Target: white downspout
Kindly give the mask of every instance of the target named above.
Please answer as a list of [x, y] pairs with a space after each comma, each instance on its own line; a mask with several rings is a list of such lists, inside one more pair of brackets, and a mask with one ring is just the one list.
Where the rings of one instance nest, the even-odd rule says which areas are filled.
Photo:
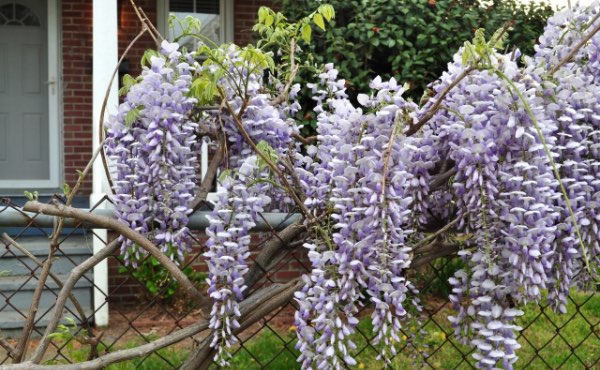
[[[117, 0], [93, 0], [93, 148], [95, 152], [99, 145], [99, 133], [101, 109], [108, 85], [118, 61]], [[106, 299], [108, 295], [108, 266], [106, 259], [94, 267], [94, 295], [95, 325], [104, 326], [108, 325], [109, 315], [108, 303]], [[94, 207], [105, 195], [111, 193], [101, 160], [98, 157], [93, 166], [93, 188], [89, 204]], [[118, 84], [115, 80], [111, 87], [105, 113], [105, 121], [110, 111], [114, 112], [118, 104]], [[94, 254], [104, 247], [107, 240], [107, 230], [94, 229], [94, 231], [93, 250]]]

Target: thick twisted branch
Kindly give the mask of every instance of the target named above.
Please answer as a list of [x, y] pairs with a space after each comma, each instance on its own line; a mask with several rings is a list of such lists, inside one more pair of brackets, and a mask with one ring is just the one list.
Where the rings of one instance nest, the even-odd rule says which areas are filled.
[[[112, 364], [144, 356], [193, 336], [208, 328], [208, 320], [203, 319], [199, 322], [174, 332], [153, 342], [130, 349], [121, 350], [106, 354], [96, 359], [76, 364], [62, 365], [40, 365], [31, 360], [20, 364], [0, 366], [0, 370], [49, 370], [58, 368], [62, 370], [86, 370], [103, 369]], [[297, 287], [297, 279], [287, 284], [281, 285], [272, 285], [257, 292], [242, 302], [239, 308], [242, 314], [241, 327], [235, 332], [240, 332], [261, 319], [266, 315], [289, 301]], [[205, 350], [210, 353], [210, 347], [206, 344]], [[195, 370], [199, 367], [186, 367]], [[195, 358], [191, 357], [188, 363]], [[115, 243], [115, 248], [119, 245]]]
[[66, 302], [76, 283], [83, 275], [103, 260], [112, 255], [118, 249], [120, 244], [118, 240], [114, 240], [103, 248], [97, 253], [80, 264], [73, 269], [64, 283], [63, 287], [60, 292], [55, 303], [54, 310], [44, 334], [31, 360], [34, 363], [38, 363], [42, 360], [43, 356], [46, 351], [50, 341], [49, 335], [54, 332], [61, 318]]
[[174, 262], [157, 248], [154, 244], [141, 234], [122, 223], [117, 220], [83, 211], [74, 208], [61, 205], [53, 205], [45, 204], [35, 201], [30, 201], [25, 204], [22, 210], [68, 218], [73, 218], [110, 229], [122, 235], [138, 245], [143, 249], [156, 258], [177, 281], [183, 289], [183, 293], [194, 299], [203, 307], [208, 307], [209, 303], [208, 299], [192, 284], [188, 278]]

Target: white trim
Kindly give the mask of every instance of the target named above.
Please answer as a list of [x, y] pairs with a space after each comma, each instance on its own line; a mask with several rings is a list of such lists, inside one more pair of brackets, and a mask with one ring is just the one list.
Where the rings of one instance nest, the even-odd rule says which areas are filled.
[[47, 187], [60, 187], [62, 157], [60, 132], [61, 134], [62, 130], [60, 126], [61, 98], [62, 85], [60, 75], [60, 62], [62, 59], [59, 55], [60, 17], [58, 0], [47, 0], [48, 34], [48, 81], [55, 81], [48, 85], [49, 93], [48, 111], [49, 123], [49, 138], [50, 180]]
[[164, 37], [168, 37], [168, 11], [169, 7], [168, 0], [157, 0], [156, 6], [157, 8], [157, 16], [156, 14], [157, 23], [156, 25], [158, 30]]
[[223, 43], [233, 43], [234, 39], [234, 0], [220, 0], [220, 4], [221, 20], [223, 27], [221, 27], [221, 39]]
[[43, 180], [26, 180], [16, 179], [0, 180], [0, 188], [4, 194], [9, 189], [26, 189], [59, 188], [60, 186], [62, 157], [61, 142], [62, 127], [60, 126], [61, 102], [60, 64], [60, 31], [59, 0], [47, 0], [47, 20], [47, 42], [48, 80], [46, 84], [48, 91], [48, 109], [49, 171], [49, 179]]
[[[93, 0], [93, 104], [92, 151], [96, 150], [100, 143], [99, 137], [100, 117], [105, 94], [112, 77], [113, 71], [118, 62], [118, 37], [117, 14], [117, 0]], [[106, 300], [108, 293], [108, 268], [106, 258], [94, 267], [94, 321], [97, 326], [108, 326], [109, 318], [109, 306]], [[96, 205], [110, 190], [101, 160], [96, 160], [93, 165], [93, 192], [90, 197], [91, 205]], [[110, 113], [115, 111], [118, 105], [118, 83], [113, 81], [109, 93], [105, 114], [105, 121]], [[94, 254], [98, 253], [107, 243], [107, 230], [94, 229], [93, 248]], [[106, 207], [108, 202], [103, 202], [102, 207]]]
[[[94, 321], [96, 326], [107, 326], [109, 323], [109, 305], [107, 298], [109, 294], [108, 273], [108, 266], [107, 259], [104, 259], [93, 267], [93, 280], [94, 284], [93, 295]], [[105, 229], [93, 229], [92, 246], [92, 252], [94, 255], [100, 252], [101, 249], [105, 248], [108, 243], [108, 231]], [[94, 206], [103, 199], [103, 194], [91, 194], [90, 199], [90, 205]], [[108, 202], [104, 201], [100, 208]]]

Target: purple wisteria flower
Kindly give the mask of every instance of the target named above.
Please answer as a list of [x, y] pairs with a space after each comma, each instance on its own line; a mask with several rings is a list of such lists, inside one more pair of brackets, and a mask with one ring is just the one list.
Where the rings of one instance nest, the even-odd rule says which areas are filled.
[[[303, 368], [342, 368], [341, 358], [348, 366], [357, 363], [351, 354], [355, 346], [350, 337], [358, 323], [356, 315], [360, 307], [369, 301], [376, 307], [372, 315], [376, 344], [381, 344], [380, 358], [387, 360], [395, 353], [393, 341], [400, 342], [401, 321], [410, 316], [404, 306], [410, 301], [418, 308], [418, 300], [408, 298], [417, 291], [403, 274], [410, 265], [411, 256], [406, 241], [411, 232], [410, 209], [415, 191], [408, 168], [411, 155], [405, 140], [392, 132], [401, 133], [402, 125], [412, 123], [416, 106], [402, 99], [403, 88], [394, 81], [384, 82], [379, 79], [374, 80], [372, 86], [376, 92], [371, 96], [360, 94], [359, 99], [365, 110], [352, 106], [344, 91], [344, 82], [337, 80], [337, 72], [332, 65], [326, 65], [319, 84], [312, 86], [317, 103], [319, 147], [308, 150], [307, 158], [299, 161], [303, 166], [299, 172], [306, 187], [306, 206], [314, 210], [331, 208], [333, 224], [328, 227], [319, 228], [314, 242], [305, 244], [312, 264], [311, 276], [304, 276], [304, 287], [296, 295], [299, 306], [296, 316], [299, 356]], [[388, 157], [388, 167], [384, 168], [384, 152]], [[386, 187], [382, 186], [384, 176], [387, 180]], [[373, 113], [368, 111], [377, 108]]]
[[218, 349], [214, 359], [223, 366], [228, 364], [229, 354], [226, 350], [237, 340], [232, 331], [239, 328], [240, 309], [238, 304], [244, 297], [244, 292], [247, 288], [244, 282], [244, 276], [248, 269], [247, 260], [250, 254], [249, 247], [251, 240], [250, 230], [255, 226], [259, 214], [269, 202], [269, 198], [261, 193], [261, 187], [251, 185], [260, 173], [257, 164], [257, 156], [250, 156], [242, 165], [238, 176], [224, 178], [217, 193], [218, 198], [212, 213], [209, 217], [209, 227], [205, 230], [208, 237], [206, 244], [207, 250], [204, 254], [207, 260], [209, 275], [207, 279], [208, 292], [214, 303], [211, 312], [210, 327], [213, 331], [211, 347]]
[[[144, 68], [138, 82], [131, 87], [119, 109], [118, 114], [110, 117], [107, 123], [107, 138], [105, 147], [115, 174], [114, 188], [115, 192], [113, 199], [119, 219], [135, 230], [151, 237], [158, 246], [174, 260], [180, 261], [190, 246], [189, 232], [187, 228], [188, 216], [191, 211], [188, 206], [193, 197], [194, 182], [197, 170], [195, 132], [197, 124], [188, 119], [196, 100], [187, 96], [192, 80], [192, 73], [196, 66], [190, 62], [194, 59], [178, 51], [178, 45], [164, 41], [160, 55], [151, 57], [150, 66]], [[135, 264], [145, 252], [121, 236], [123, 243], [121, 248], [126, 262]]]

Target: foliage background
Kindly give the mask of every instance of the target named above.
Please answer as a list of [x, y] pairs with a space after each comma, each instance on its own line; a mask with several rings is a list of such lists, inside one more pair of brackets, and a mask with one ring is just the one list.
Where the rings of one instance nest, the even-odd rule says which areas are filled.
[[[507, 51], [517, 48], [524, 54], [531, 55], [536, 41], [553, 11], [548, 3], [525, 4], [515, 0], [495, 0], [482, 2], [475, 0], [328, 0], [336, 12], [334, 23], [324, 31], [314, 30], [314, 40], [300, 56], [302, 63], [310, 68], [302, 69], [299, 78], [301, 82], [312, 80], [315, 68], [324, 63], [334, 61], [341, 75], [347, 82], [347, 90], [352, 98], [360, 91], [368, 91], [369, 80], [378, 75], [385, 79], [393, 77], [401, 83], [408, 83], [411, 89], [407, 94], [418, 102], [427, 86], [445, 71], [448, 63], [465, 40], [471, 40], [476, 29], [485, 28], [487, 38], [508, 21], [514, 26], [509, 35]], [[302, 18], [322, 2], [315, 0], [281, 0], [282, 13], [294, 20]], [[297, 118], [304, 121], [306, 135], [314, 130], [314, 115], [308, 108], [299, 113]], [[303, 107], [310, 106], [310, 92], [305, 87], [300, 99]]]

